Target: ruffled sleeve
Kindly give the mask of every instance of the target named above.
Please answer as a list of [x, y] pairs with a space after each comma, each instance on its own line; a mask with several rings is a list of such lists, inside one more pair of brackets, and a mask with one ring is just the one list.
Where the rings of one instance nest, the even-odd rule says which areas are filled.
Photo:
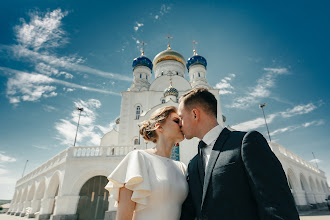
[[108, 177], [109, 183], [104, 187], [110, 192], [110, 198], [116, 199], [115, 207], [118, 207], [119, 193], [120, 188], [126, 186], [124, 187], [128, 189], [133, 191], [131, 199], [132, 201], [136, 202], [136, 211], [140, 211], [146, 207], [148, 203], [148, 198], [151, 193], [151, 187], [150, 182], [148, 176], [148, 172], [146, 163], [145, 158], [139, 150], [135, 150], [126, 155], [126, 156], [119, 164], [115, 169]]

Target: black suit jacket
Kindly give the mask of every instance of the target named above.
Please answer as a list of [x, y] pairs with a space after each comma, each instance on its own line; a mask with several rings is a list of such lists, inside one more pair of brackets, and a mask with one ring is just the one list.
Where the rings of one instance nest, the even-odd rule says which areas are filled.
[[249, 132], [230, 131], [226, 128], [224, 128], [215, 143], [209, 160], [206, 174], [203, 177], [203, 170], [200, 163], [198, 154], [191, 160], [188, 166], [188, 174], [187, 179], [189, 186], [189, 193], [182, 207], [181, 220], [203, 219], [240, 220], [276, 220], [294, 220], [299, 219], [294, 200], [290, 190], [288, 186], [286, 177], [280, 162], [271, 150], [267, 142], [261, 134], [255, 131]]

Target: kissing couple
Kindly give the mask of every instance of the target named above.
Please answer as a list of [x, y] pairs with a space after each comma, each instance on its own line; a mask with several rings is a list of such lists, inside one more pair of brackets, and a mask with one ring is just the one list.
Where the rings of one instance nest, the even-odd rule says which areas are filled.
[[[214, 95], [205, 88], [195, 88], [183, 95], [179, 101], [179, 107], [169, 106], [158, 109], [149, 119], [141, 123], [140, 133], [146, 141], [153, 141], [156, 145], [153, 149], [141, 150], [134, 150], [128, 154], [108, 177], [109, 182], [105, 188], [110, 191], [111, 197], [116, 200], [117, 211], [116, 220], [192, 220], [196, 219], [201, 220], [298, 220], [299, 216], [281, 164], [270, 148], [264, 137], [257, 131], [244, 132], [240, 131], [232, 131], [220, 125], [217, 120], [217, 101]], [[184, 163], [170, 159], [172, 147], [186, 138], [191, 139], [195, 137], [199, 138], [198, 154], [193, 157], [187, 167]]]

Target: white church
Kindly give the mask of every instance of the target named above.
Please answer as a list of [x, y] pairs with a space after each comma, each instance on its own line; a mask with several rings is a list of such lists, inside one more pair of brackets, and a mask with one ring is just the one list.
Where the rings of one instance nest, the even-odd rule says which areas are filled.
[[[11, 205], [7, 214], [36, 219], [71, 220], [92, 220], [115, 219], [114, 201], [104, 187], [107, 183], [107, 177], [114, 169], [127, 153], [136, 149], [152, 148], [154, 144], [150, 142], [146, 142], [140, 137], [138, 123], [148, 119], [153, 112], [160, 107], [172, 105], [177, 107], [179, 97], [189, 90], [196, 87], [206, 87], [214, 94], [218, 101], [218, 123], [225, 126], [225, 118], [222, 114], [219, 90], [211, 87], [206, 78], [207, 62], [205, 58], [197, 54], [195, 50], [193, 56], [186, 62], [184, 57], [179, 52], [173, 51], [169, 44], [167, 49], [156, 55], [152, 62], [143, 54], [133, 60], [133, 82], [130, 88], [126, 91], [121, 92], [122, 96], [120, 115], [116, 120], [116, 127], [103, 136], [99, 146], [89, 146], [69, 147], [17, 181]], [[284, 170], [298, 210], [316, 209], [325, 206], [325, 197], [330, 194], [325, 173], [313, 165], [274, 142], [270, 142], [269, 145], [282, 164]], [[172, 158], [187, 163], [197, 152], [198, 139], [185, 140], [172, 150]], [[185, 77], [187, 67], [189, 81]], [[154, 80], [151, 79], [154, 73]]]

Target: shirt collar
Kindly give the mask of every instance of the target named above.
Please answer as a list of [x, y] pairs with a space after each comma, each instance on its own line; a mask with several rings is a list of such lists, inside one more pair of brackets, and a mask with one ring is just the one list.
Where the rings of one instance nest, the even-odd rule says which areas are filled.
[[207, 145], [209, 145], [217, 139], [223, 129], [224, 128], [220, 125], [217, 125], [208, 132], [206, 133], [202, 139], [206, 144]]

